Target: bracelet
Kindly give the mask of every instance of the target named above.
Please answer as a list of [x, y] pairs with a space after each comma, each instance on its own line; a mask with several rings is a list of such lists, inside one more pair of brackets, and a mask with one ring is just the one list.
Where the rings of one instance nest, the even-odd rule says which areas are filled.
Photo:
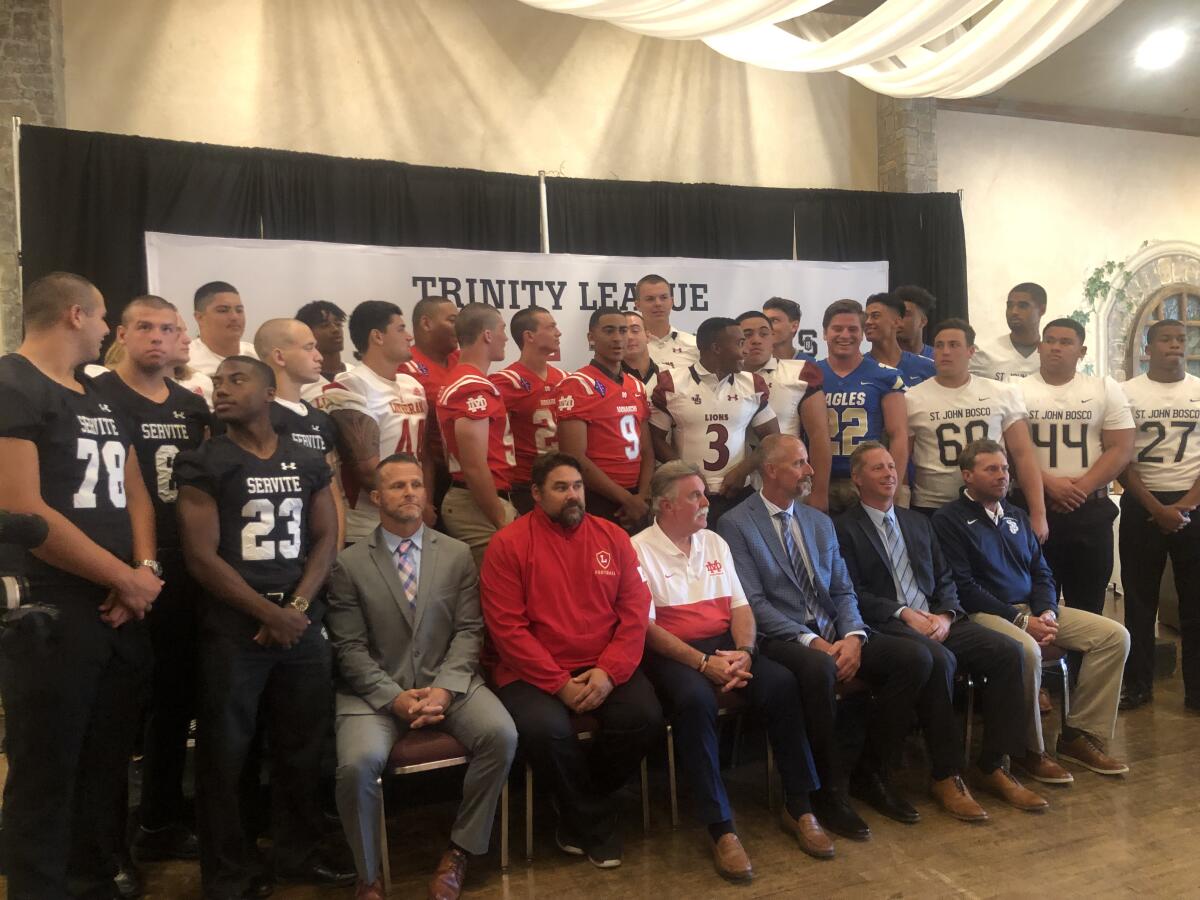
[[704, 673], [706, 669], [710, 659], [710, 654], [704, 654], [702, 659], [698, 667], [698, 671], [701, 673]]
[[1014, 625], [1023, 631], [1027, 631], [1027, 625], [1030, 617], [1028, 613], [1019, 613], [1013, 620]]

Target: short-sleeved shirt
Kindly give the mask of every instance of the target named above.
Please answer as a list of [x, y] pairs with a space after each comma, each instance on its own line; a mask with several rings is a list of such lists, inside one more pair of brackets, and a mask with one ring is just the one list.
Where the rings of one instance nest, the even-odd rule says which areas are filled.
[[647, 347], [651, 358], [659, 368], [668, 370], [687, 367], [700, 359], [694, 334], [672, 329], [665, 337], [659, 338], [646, 331]]
[[634, 376], [623, 373], [618, 380], [593, 363], [565, 377], [558, 387], [557, 418], [559, 422], [578, 418], [587, 424], [587, 457], [618, 486], [632, 490], [638, 486], [642, 452], [651, 450], [641, 446], [641, 427], [649, 418], [648, 401], [644, 385]]
[[457, 419], [488, 420], [487, 462], [497, 490], [509, 490], [512, 484], [512, 475], [516, 462], [512, 433], [506, 408], [499, 389], [477, 367], [463, 363], [450, 372], [448, 383], [439, 396], [436, 409], [439, 426], [445, 444], [448, 466], [454, 484], [465, 487], [454, 424]]
[[423, 389], [429, 409], [427, 417], [428, 439], [428, 449], [435, 460], [445, 460], [445, 447], [441, 434], [435, 407], [437, 399], [448, 382], [449, 373], [458, 365], [460, 353], [457, 349], [448, 355], [446, 367], [441, 365], [414, 346], [411, 349], [412, 359], [400, 365], [398, 372], [408, 375], [416, 379]]
[[[196, 488], [216, 500], [220, 527], [218, 554], [255, 590], [263, 593], [289, 590], [302, 576], [310, 545], [310, 521], [312, 498], [330, 483], [332, 474], [322, 454], [279, 436], [275, 453], [268, 459], [262, 459], [239, 446], [226, 434], [211, 439], [196, 449], [178, 454], [175, 471], [177, 485]], [[245, 615], [221, 604], [234, 619], [247, 620]]]
[[[40, 493], [46, 504], [71, 522], [99, 546], [121, 560], [132, 561], [132, 533], [125, 488], [125, 465], [133, 443], [131, 427], [123, 413], [99, 393], [90, 377], [77, 375], [84, 392], [78, 393], [53, 380], [22, 355], [13, 352], [0, 359], [0, 437], [31, 441], [37, 448]], [[93, 593], [98, 585], [25, 554], [26, 574], [33, 588], [49, 587]], [[54, 600], [55, 592], [39, 593], [38, 600]]]
[[[227, 358], [216, 353], [207, 346], [202, 339], [197, 338], [192, 341], [189, 352], [189, 368], [202, 373], [210, 378], [214, 375], [221, 362]], [[241, 341], [239, 343], [238, 355], [246, 356], [257, 359], [257, 354], [252, 343]]]
[[1004, 431], [1016, 422], [1029, 417], [1017, 387], [973, 374], [962, 387], [948, 389], [932, 378], [907, 391], [905, 395], [909, 432], [913, 441], [912, 463], [915, 471], [911, 503], [915, 507], [937, 508], [956, 499], [963, 482], [958, 465], [959, 456], [968, 444], [984, 438], [1002, 442]]
[[1200, 378], [1187, 373], [1181, 380], [1173, 382], [1152, 381], [1146, 373], [1123, 383], [1122, 387], [1131, 404], [1135, 428], [1135, 452], [1131, 466], [1148, 490], [1159, 492], [1182, 492], [1190, 490], [1200, 476], [1200, 434], [1196, 434], [1200, 420]]
[[829, 420], [829, 431], [832, 448], [831, 478], [850, 478], [849, 458], [858, 443], [869, 440], [881, 441], [885, 433], [882, 401], [888, 394], [904, 391], [904, 380], [898, 370], [881, 364], [865, 355], [859, 365], [844, 377], [835, 373], [827, 358], [816, 363], [822, 374]]
[[328, 414], [303, 400], [296, 402], [284, 400], [277, 397], [270, 405], [270, 417], [272, 425], [276, 432], [289, 437], [292, 442], [315, 451], [324, 456], [333, 451], [336, 447], [337, 435], [336, 425]]
[[525, 485], [530, 483], [532, 463], [539, 455], [557, 450], [557, 386], [566, 375], [563, 371], [551, 365], [547, 366], [547, 376], [544, 380], [519, 361], [490, 375], [489, 379], [499, 388], [507, 409], [514, 442], [516, 463], [512, 483]]
[[1026, 356], [1016, 349], [1008, 333], [998, 338], [979, 345], [969, 364], [969, 371], [973, 374], [999, 381], [1017, 381], [1040, 371], [1040, 355], [1036, 350]]
[[660, 372], [651, 400], [651, 425], [662, 432], [673, 433], [673, 443], [681, 458], [699, 465], [708, 491], [719, 491], [726, 473], [744, 461], [748, 448], [748, 430], [775, 420], [776, 415], [769, 402], [770, 391], [764, 378], [758, 373], [738, 372], [720, 378], [697, 362], [686, 368]]
[[1014, 384], [1022, 394], [1028, 414], [1030, 430], [1040, 469], [1062, 477], [1077, 477], [1085, 473], [1099, 458], [1103, 451], [1101, 436], [1103, 430], [1133, 429], [1134, 423], [1129, 402], [1120, 386], [1112, 378], [1077, 374], [1066, 384], [1059, 386], [1049, 385], [1038, 372]]
[[201, 397], [211, 411], [213, 400], [213, 386], [211, 377], [195, 370], [191, 370], [186, 378], [173, 379], [183, 388]]
[[748, 601], [738, 579], [729, 547], [721, 537], [711, 530], [703, 529], [691, 536], [691, 554], [686, 554], [678, 548], [656, 523], [631, 538], [652, 596], [648, 619], [685, 642], [708, 639], [728, 632], [731, 626], [732, 610], [747, 605]]
[[800, 407], [803, 401], [823, 387], [823, 375], [816, 363], [800, 360], [779, 360], [773, 357], [754, 374], [761, 375], [767, 383], [770, 393], [769, 402], [779, 421], [780, 432], [784, 434], [800, 435], [802, 431]]
[[902, 351], [899, 363], [895, 368], [899, 371], [904, 381], [906, 389], [911, 388], [928, 379], [933, 378], [936, 373], [936, 368], [932, 360], [920, 355], [906, 351]]
[[129, 423], [141, 473], [155, 509], [157, 545], [159, 549], [176, 549], [180, 546], [176, 510], [177, 489], [174, 478], [174, 460], [178, 453], [199, 446], [211, 421], [211, 415], [203, 398], [167, 378], [168, 395], [162, 402], [153, 401], [125, 383], [116, 372], [110, 371], [93, 380], [97, 391], [113, 406], [120, 410]]

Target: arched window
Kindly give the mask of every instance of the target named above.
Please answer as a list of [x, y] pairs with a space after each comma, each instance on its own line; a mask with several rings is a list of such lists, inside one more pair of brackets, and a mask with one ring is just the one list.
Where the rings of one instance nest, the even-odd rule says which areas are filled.
[[1161, 287], [1143, 305], [1137, 316], [1128, 344], [1129, 348], [1128, 378], [1144, 373], [1148, 366], [1148, 358], [1145, 352], [1146, 332], [1150, 325], [1162, 319], [1176, 319], [1182, 321], [1186, 328], [1186, 365], [1189, 373], [1200, 376], [1200, 286], [1183, 283], [1174, 283]]

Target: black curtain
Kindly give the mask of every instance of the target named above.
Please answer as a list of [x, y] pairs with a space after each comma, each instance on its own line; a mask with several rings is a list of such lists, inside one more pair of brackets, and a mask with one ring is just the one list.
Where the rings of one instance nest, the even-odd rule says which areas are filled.
[[[20, 165], [25, 283], [53, 270], [75, 271], [93, 280], [109, 300], [111, 320], [129, 298], [146, 291], [144, 231], [159, 231], [200, 235], [312, 240], [396, 246], [423, 246], [502, 251], [536, 251], [539, 246], [538, 185], [534, 177], [247, 148], [236, 148], [30, 126], [21, 131]], [[843, 261], [888, 260], [891, 286], [916, 282], [940, 298], [936, 318], [966, 314], [965, 240], [959, 198], [954, 194], [902, 194], [551, 178], [546, 181], [551, 250], [555, 252], [613, 255], [790, 260], [795, 239], [799, 259]]]

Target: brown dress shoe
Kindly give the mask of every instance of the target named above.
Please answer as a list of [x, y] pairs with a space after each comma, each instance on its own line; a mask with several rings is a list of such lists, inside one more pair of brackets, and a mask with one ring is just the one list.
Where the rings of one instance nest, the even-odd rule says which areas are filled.
[[377, 880], [370, 883], [358, 881], [356, 885], [355, 900], [385, 900], [385, 896], [381, 882]]
[[753, 869], [752, 864], [737, 835], [731, 831], [722, 835], [713, 845], [713, 857], [715, 868], [720, 876], [732, 882], [743, 882], [751, 880], [753, 876]]
[[1073, 775], [1061, 766], [1047, 754], [1028, 751], [1024, 757], [1013, 759], [1013, 763], [1026, 774], [1030, 777], [1040, 782], [1050, 784], [1073, 784]]
[[1060, 736], [1058, 741], [1057, 752], [1060, 758], [1080, 764], [1094, 772], [1105, 775], [1120, 775], [1129, 772], [1129, 766], [1105, 753], [1103, 744], [1098, 738], [1082, 732], [1079, 736], [1065, 743]]
[[985, 790], [999, 797], [1014, 807], [1022, 811], [1039, 812], [1045, 810], [1049, 805], [1046, 799], [1023, 786], [1012, 774], [1002, 767], [998, 767], [990, 773], [979, 776], [979, 783]]
[[932, 783], [931, 791], [932, 795], [948, 814], [961, 821], [976, 822], [988, 820], [988, 814], [974, 799], [959, 774]]
[[816, 859], [831, 859], [835, 854], [834, 844], [813, 813], [802, 814], [799, 819], [793, 819], [785, 809], [781, 816], [781, 823], [784, 830], [795, 837], [802, 851]]
[[465, 880], [468, 857], [466, 853], [456, 848], [452, 847], [443, 854], [436, 872], [429, 885], [428, 894], [429, 900], [458, 900]]

